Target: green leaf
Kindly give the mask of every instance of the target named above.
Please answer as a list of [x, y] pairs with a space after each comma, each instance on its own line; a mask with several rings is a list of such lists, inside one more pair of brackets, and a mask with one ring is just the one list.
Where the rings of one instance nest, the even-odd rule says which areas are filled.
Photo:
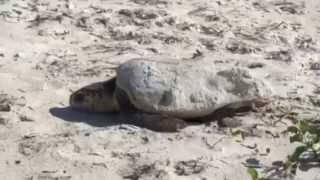
[[290, 143], [297, 142], [302, 142], [303, 141], [303, 137], [299, 134], [297, 134], [290, 137]]
[[288, 172], [293, 173], [296, 171], [297, 163], [298, 162], [294, 162], [290, 160], [290, 157], [287, 158], [289, 158], [286, 162], [285, 160], [284, 166], [283, 166], [286, 173], [287, 175]]
[[318, 142], [314, 144], [313, 143], [312, 147], [315, 152], [319, 155], [320, 153], [320, 142]]
[[297, 163], [293, 163], [291, 166], [290, 171], [291, 174], [296, 174], [297, 169], [298, 165]]
[[288, 132], [292, 133], [297, 134], [299, 130], [296, 126], [291, 126], [287, 128], [287, 132]]
[[304, 134], [308, 131], [310, 131], [312, 129], [310, 124], [309, 121], [305, 120], [303, 122], [302, 120], [299, 124], [299, 127], [300, 131]]
[[309, 132], [313, 134], [315, 134], [319, 136], [320, 136], [320, 130], [319, 126], [318, 126], [314, 124], [310, 125], [310, 127]]
[[308, 131], [303, 135], [303, 143], [307, 145], [312, 146], [312, 144], [317, 143], [315, 142], [319, 139], [318, 138], [316, 134], [313, 134]]
[[237, 131], [232, 131], [232, 135], [234, 136], [241, 135], [243, 132], [240, 130], [235, 130]]
[[313, 134], [318, 134], [316, 135], [320, 136], [320, 127], [315, 121], [315, 120], [308, 119], [306, 120], [300, 121], [298, 125], [296, 126], [298, 129], [298, 133], [306, 134], [304, 133], [309, 132]]
[[289, 156], [287, 161], [285, 161], [284, 166], [283, 166], [285, 170], [287, 170], [291, 167], [293, 163], [290, 159], [290, 158]]
[[297, 162], [300, 155], [300, 154], [308, 149], [308, 147], [304, 145], [300, 145], [302, 146], [298, 146], [295, 150], [293, 154], [289, 157], [289, 160], [293, 162]]
[[258, 173], [256, 169], [252, 168], [248, 168], [247, 172], [248, 172], [251, 177], [252, 180], [258, 180]]
[[233, 132], [232, 131], [232, 136], [236, 136], [240, 135], [241, 139], [244, 140], [245, 138], [245, 132], [242, 130], [238, 130], [240, 129], [237, 130]]

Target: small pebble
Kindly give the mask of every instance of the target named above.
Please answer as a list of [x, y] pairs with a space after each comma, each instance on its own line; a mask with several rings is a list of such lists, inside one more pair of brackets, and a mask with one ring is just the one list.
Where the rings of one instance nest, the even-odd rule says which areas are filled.
[[260, 161], [254, 158], [250, 158], [246, 160], [245, 166], [248, 167], [253, 167], [254, 168], [262, 166], [260, 165]]
[[2, 103], [4, 104], [0, 104], [0, 111], [8, 112], [11, 111], [11, 108], [9, 104], [7, 103]]
[[24, 116], [20, 116], [20, 121], [25, 122], [30, 122], [34, 121], [34, 120], [28, 117], [23, 115]]
[[248, 65], [248, 68], [253, 69], [258, 68], [262, 68], [266, 65], [262, 63], [252, 63]]
[[271, 151], [271, 149], [270, 148], [266, 148], [266, 153], [270, 153]]
[[312, 63], [310, 67], [310, 70], [320, 70], [320, 63]]
[[0, 116], [0, 125], [6, 125], [7, 124], [7, 120], [4, 118]]
[[15, 163], [17, 165], [21, 163], [21, 161], [20, 160], [16, 160]]

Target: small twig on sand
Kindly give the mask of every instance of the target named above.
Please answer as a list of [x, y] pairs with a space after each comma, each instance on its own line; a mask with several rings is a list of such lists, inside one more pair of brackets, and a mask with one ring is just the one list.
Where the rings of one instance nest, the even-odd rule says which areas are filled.
[[217, 141], [212, 144], [209, 143], [206, 137], [203, 137], [202, 139], [204, 143], [208, 146], [209, 149], [214, 149], [216, 145], [222, 141], [225, 137], [222, 137], [217, 140]]

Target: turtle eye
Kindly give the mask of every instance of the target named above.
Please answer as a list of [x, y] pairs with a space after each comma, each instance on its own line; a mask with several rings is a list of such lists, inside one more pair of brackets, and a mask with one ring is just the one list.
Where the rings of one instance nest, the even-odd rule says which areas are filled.
[[83, 102], [84, 100], [84, 95], [80, 93], [78, 94], [76, 94], [74, 98], [74, 101], [77, 102]]

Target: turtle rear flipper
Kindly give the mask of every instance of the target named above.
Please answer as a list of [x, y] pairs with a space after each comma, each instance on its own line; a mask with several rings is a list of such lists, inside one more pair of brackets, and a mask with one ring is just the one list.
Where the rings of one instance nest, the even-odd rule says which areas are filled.
[[267, 99], [263, 98], [257, 98], [255, 99], [246, 100], [230, 103], [225, 105], [215, 110], [209, 114], [203, 117], [196, 118], [190, 119], [185, 119], [189, 122], [197, 122], [202, 123], [214, 121], [218, 121], [218, 122], [220, 126], [225, 126], [221, 120], [227, 117], [232, 117], [236, 115], [237, 113], [248, 112], [260, 107], [262, 107], [266, 105], [271, 102]]

